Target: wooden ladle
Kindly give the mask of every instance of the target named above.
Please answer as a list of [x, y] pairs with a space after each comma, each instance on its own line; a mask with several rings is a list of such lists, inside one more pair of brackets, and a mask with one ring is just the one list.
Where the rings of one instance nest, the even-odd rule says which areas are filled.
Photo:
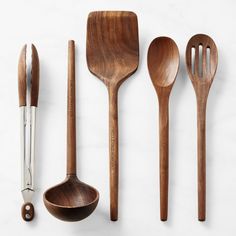
[[129, 76], [135, 72], [138, 66], [139, 56], [139, 50], [138, 29], [137, 16], [133, 12], [117, 11], [103, 11], [99, 12], [93, 12], [89, 14], [87, 25], [87, 62], [89, 70], [100, 79], [104, 82], [107, 87], [109, 96], [109, 143], [110, 165], [110, 217], [114, 222], [118, 217], [118, 121], [117, 100], [118, 90], [120, 86]]
[[206, 108], [207, 100], [210, 88], [212, 83], [217, 69], [218, 57], [217, 48], [214, 42], [209, 36], [202, 34], [197, 34], [190, 39], [187, 45], [186, 52], [186, 64], [189, 76], [192, 82], [195, 91], [197, 102], [197, 112], [198, 146], [197, 144], [198, 150], [198, 217], [199, 221], [204, 221], [206, 213], [206, 151]]
[[67, 175], [65, 181], [60, 184], [53, 187], [48, 190], [44, 193], [44, 203], [46, 207], [51, 214], [59, 219], [66, 221], [78, 221], [83, 219], [89, 216], [93, 212], [97, 205], [99, 199], [99, 195], [98, 191], [94, 188], [82, 182], [77, 178], [76, 173], [76, 121], [75, 98], [75, 48], [74, 41], [70, 40], [68, 44], [68, 87], [67, 120]]
[[159, 148], [160, 152], [160, 217], [162, 221], [166, 221], [168, 213], [168, 147], [169, 123], [168, 110], [169, 102], [169, 98], [171, 90], [176, 78], [179, 66], [179, 53], [178, 48], [174, 41], [167, 37], [158, 37], [153, 40], [150, 45], [148, 51], [148, 67], [150, 76], [153, 84], [157, 93], [159, 102], [159, 128], [160, 144]]

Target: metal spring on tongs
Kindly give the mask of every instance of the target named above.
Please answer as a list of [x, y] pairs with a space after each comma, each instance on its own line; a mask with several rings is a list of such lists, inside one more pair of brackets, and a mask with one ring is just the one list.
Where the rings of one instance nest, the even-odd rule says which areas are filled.
[[35, 132], [36, 110], [38, 102], [39, 84], [39, 60], [37, 51], [34, 45], [32, 43], [31, 47], [24, 46], [21, 52], [19, 60], [18, 69], [18, 82], [19, 100], [21, 123], [21, 182], [21, 190], [24, 201], [24, 205], [22, 207], [22, 218], [26, 221], [31, 221], [34, 216], [34, 207], [32, 203], [32, 199], [34, 191], [34, 162], [35, 140]]

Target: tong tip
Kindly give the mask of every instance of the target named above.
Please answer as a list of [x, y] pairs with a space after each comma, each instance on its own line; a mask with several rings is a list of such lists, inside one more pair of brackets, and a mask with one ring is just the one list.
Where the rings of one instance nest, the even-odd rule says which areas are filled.
[[38, 53], [36, 48], [33, 43], [31, 46], [32, 54], [32, 60], [31, 75], [32, 79], [31, 84], [31, 106], [33, 106], [37, 107], [38, 102], [39, 86], [39, 60]]
[[19, 100], [19, 105], [22, 106], [26, 106], [26, 79], [27, 75], [26, 70], [26, 50], [27, 46], [25, 45], [24, 45], [21, 51], [18, 64], [18, 82]]
[[27, 100], [27, 80], [28, 82], [27, 76], [30, 76], [31, 81], [29, 86], [31, 87], [30, 104], [32, 106], [37, 106], [38, 102], [39, 84], [39, 59], [37, 50], [34, 44], [31, 44], [31, 53], [30, 64], [32, 64], [28, 67], [32, 69], [31, 70], [28, 74], [27, 67], [27, 45], [24, 45], [21, 51], [19, 59], [18, 68], [18, 81], [19, 101], [19, 106], [26, 106]]

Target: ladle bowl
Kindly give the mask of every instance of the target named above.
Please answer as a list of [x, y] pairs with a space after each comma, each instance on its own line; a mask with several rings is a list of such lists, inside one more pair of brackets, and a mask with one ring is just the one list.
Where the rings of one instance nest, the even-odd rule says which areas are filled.
[[98, 203], [99, 198], [99, 194], [97, 190], [90, 186], [82, 182], [75, 176], [69, 176], [65, 181], [60, 184], [53, 187], [47, 190], [44, 195], [44, 202], [47, 209], [50, 213], [59, 219], [66, 221], [78, 221], [82, 220], [87, 217], [93, 212], [96, 207]]
[[65, 181], [47, 190], [44, 194], [44, 203], [47, 209], [52, 215], [61, 220], [68, 221], [78, 221], [82, 220], [90, 215], [95, 209], [98, 203], [99, 197], [98, 191], [94, 188], [82, 182], [77, 178], [76, 173], [76, 122], [75, 99], [75, 48], [74, 41], [70, 40], [68, 46], [68, 86], [67, 121], [67, 175]]

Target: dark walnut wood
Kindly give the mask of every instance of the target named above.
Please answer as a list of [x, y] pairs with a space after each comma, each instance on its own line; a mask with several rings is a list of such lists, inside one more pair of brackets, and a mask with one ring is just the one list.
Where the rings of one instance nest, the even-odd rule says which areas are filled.
[[44, 193], [44, 203], [46, 207], [51, 214], [59, 219], [66, 221], [77, 221], [82, 220], [90, 215], [95, 209], [98, 203], [99, 197], [98, 191], [94, 188], [82, 182], [77, 178], [76, 173], [76, 129], [75, 88], [75, 48], [74, 41], [70, 40], [68, 46], [68, 92], [67, 115], [67, 176], [64, 182], [51, 188]]
[[109, 144], [110, 166], [110, 218], [114, 221], [118, 219], [118, 116], [117, 107], [118, 91], [119, 87], [129, 76], [135, 72], [138, 66], [139, 56], [139, 50], [138, 29], [137, 16], [133, 12], [117, 11], [103, 11], [99, 12], [93, 12], [89, 14], [87, 25], [87, 63], [90, 71], [101, 80], [102, 80], [107, 87], [109, 96]]
[[38, 103], [39, 85], [39, 60], [38, 53], [35, 46], [32, 43], [31, 47], [32, 55], [32, 66], [31, 75], [32, 79], [31, 86], [31, 106], [33, 106], [37, 107]]
[[[38, 103], [39, 85], [39, 59], [36, 47], [32, 44], [31, 47], [31, 78], [30, 83], [31, 81], [30, 101], [30, 105], [33, 106], [37, 107]], [[27, 84], [27, 76], [26, 55], [27, 47], [25, 44], [21, 52], [18, 65], [18, 81], [19, 101], [19, 106], [26, 106], [27, 100], [26, 102]]]
[[18, 86], [19, 102], [19, 106], [26, 106], [26, 79], [27, 75], [26, 70], [26, 50], [27, 46], [25, 45], [24, 45], [21, 51], [18, 64]]
[[168, 213], [168, 161], [169, 131], [169, 117], [168, 112], [169, 100], [169, 96], [176, 77], [178, 72], [179, 64], [179, 53], [178, 48], [174, 41], [167, 37], [158, 37], [152, 41], [149, 47], [148, 54], [148, 67], [150, 76], [153, 84], [157, 93], [159, 102], [159, 125], [160, 147], [159, 145], [160, 153], [160, 217], [162, 221], [166, 221]]
[[32, 221], [34, 217], [34, 207], [32, 203], [28, 202], [24, 204], [23, 203], [21, 211], [22, 217], [25, 221]]
[[189, 41], [187, 45], [186, 52], [186, 64], [189, 76], [192, 82], [195, 91], [197, 102], [197, 119], [198, 139], [197, 143], [198, 153], [198, 217], [199, 221], [205, 221], [206, 213], [206, 151], [206, 107], [208, 94], [216, 72], [218, 59], [217, 48], [213, 40], [209, 36], [201, 34], [199, 34], [192, 37]]

